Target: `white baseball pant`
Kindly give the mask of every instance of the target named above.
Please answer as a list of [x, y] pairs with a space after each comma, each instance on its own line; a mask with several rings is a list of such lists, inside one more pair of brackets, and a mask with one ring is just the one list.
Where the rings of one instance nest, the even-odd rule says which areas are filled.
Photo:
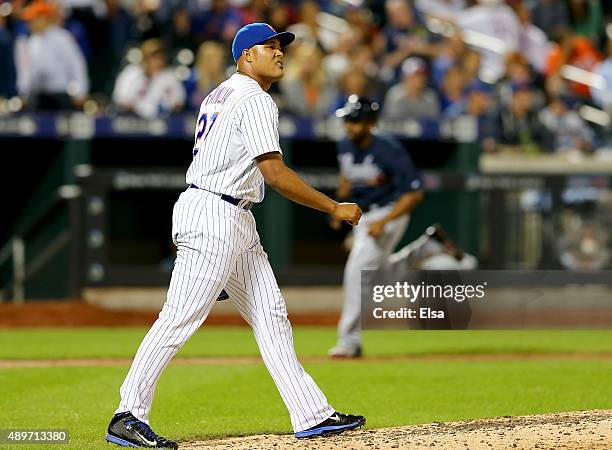
[[393, 209], [393, 204], [380, 208], [373, 209], [362, 215], [359, 223], [353, 230], [353, 244], [345, 267], [343, 279], [344, 303], [340, 320], [338, 326], [338, 345], [350, 349], [354, 349], [361, 345], [361, 270], [377, 270], [385, 268], [387, 259], [392, 253], [404, 234], [409, 222], [409, 215], [404, 215], [386, 224], [382, 234], [376, 239], [368, 234], [370, 225], [386, 216]]
[[121, 399], [117, 412], [131, 411], [135, 417], [147, 423], [156, 384], [165, 367], [187, 340], [203, 323], [213, 306], [221, 290], [225, 288], [241, 314], [252, 328], [263, 360], [275, 383], [286, 406], [295, 432], [307, 429], [325, 420], [334, 413], [325, 396], [300, 364], [295, 353], [291, 327], [285, 304], [266, 254], [261, 246], [254, 218], [250, 212], [228, 203], [215, 194], [200, 189], [189, 189], [180, 195], [173, 212], [173, 238], [178, 250], [166, 301], [158, 318], [142, 342], [120, 391]]

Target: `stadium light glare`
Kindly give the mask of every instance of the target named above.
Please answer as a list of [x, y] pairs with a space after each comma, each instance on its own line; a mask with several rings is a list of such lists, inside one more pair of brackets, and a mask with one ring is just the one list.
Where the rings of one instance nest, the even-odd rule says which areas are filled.
[[5, 17], [9, 16], [13, 11], [13, 10], [12, 6], [10, 2], [5, 2], [1, 4], [0, 5], [0, 16]]
[[22, 100], [20, 97], [16, 96], [11, 98], [10, 98], [7, 103], [8, 108], [10, 112], [14, 112], [12, 113], [18, 112], [22, 109], [24, 105]]
[[76, 198], [80, 196], [82, 191], [80, 187], [76, 185], [63, 185], [58, 188], [58, 193], [61, 198], [65, 199], [69, 199]]
[[456, 32], [455, 27], [450, 23], [439, 18], [432, 16], [427, 16], [425, 23], [427, 29], [432, 33], [441, 35], [447, 37], [453, 36]]
[[562, 77], [575, 82], [586, 85], [593, 88], [601, 90], [605, 89], [606, 85], [605, 79], [600, 75], [590, 71], [571, 65], [564, 65], [561, 69], [560, 73]]
[[176, 58], [180, 65], [189, 66], [193, 64], [194, 60], [194, 53], [189, 49], [184, 48], [186, 49], [181, 49], [177, 54]]
[[126, 59], [129, 64], [140, 64], [142, 61], [142, 52], [137, 48], [132, 48], [127, 52], [126, 57]]
[[503, 54], [507, 53], [508, 49], [506, 43], [502, 40], [493, 36], [472, 30], [463, 30], [463, 40], [469, 45], [494, 52], [494, 53]]
[[610, 115], [606, 112], [600, 109], [588, 105], [584, 105], [580, 107], [578, 112], [581, 117], [585, 120], [598, 125], [605, 127], [609, 126], [610, 122]]
[[190, 70], [187, 66], [183, 65], [180, 65], [174, 69], [174, 74], [175, 76], [178, 80], [183, 82], [190, 78]]

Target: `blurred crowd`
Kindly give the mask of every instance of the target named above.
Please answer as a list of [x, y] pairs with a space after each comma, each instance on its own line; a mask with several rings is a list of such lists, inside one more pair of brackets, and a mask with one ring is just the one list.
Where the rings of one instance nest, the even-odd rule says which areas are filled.
[[293, 31], [298, 39], [286, 52], [285, 77], [271, 91], [281, 110], [306, 118], [329, 117], [352, 93], [379, 100], [384, 123], [412, 120], [439, 120], [470, 116], [477, 121], [486, 152], [515, 147], [526, 153], [554, 152], [572, 149], [588, 153], [599, 147], [612, 147], [609, 118], [612, 111], [612, 23], [612, 2], [600, 0], [315, 0], [34, 0], [0, 1], [0, 115], [26, 110], [83, 110], [91, 114], [129, 112], [147, 118], [184, 111], [195, 111], [208, 93], [236, 69], [231, 56], [231, 42], [236, 31], [247, 22], [266, 21], [276, 29]]

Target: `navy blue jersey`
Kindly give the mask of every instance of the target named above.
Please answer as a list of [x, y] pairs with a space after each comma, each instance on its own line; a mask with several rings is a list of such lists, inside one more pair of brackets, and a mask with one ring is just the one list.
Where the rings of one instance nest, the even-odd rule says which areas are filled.
[[405, 193], [422, 189], [423, 184], [420, 173], [415, 167], [410, 157], [399, 142], [392, 137], [374, 134], [372, 145], [366, 149], [357, 148], [348, 138], [341, 139], [337, 145], [338, 160], [341, 174], [352, 184], [351, 200], [359, 205], [362, 210], [366, 211], [375, 206], [381, 207], [394, 201], [400, 196]]

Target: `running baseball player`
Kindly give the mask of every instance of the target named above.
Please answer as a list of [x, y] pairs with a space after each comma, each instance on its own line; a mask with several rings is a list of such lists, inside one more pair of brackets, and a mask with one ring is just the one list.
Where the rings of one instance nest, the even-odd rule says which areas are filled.
[[156, 435], [148, 423], [156, 383], [170, 360], [204, 321], [224, 288], [241, 314], [252, 328], [264, 362], [275, 383], [288, 410], [296, 438], [303, 438], [341, 432], [365, 425], [365, 417], [336, 412], [314, 381], [303, 369], [296, 356], [285, 304], [256, 230], [256, 225], [250, 207], [264, 198], [264, 181], [289, 199], [306, 206], [328, 213], [337, 220], [357, 225], [361, 216], [361, 209], [355, 203], [338, 203], [312, 188], [284, 164], [278, 136], [278, 110], [267, 90], [283, 76], [283, 48], [294, 40], [295, 36], [287, 32], [278, 33], [268, 24], [255, 23], [244, 26], [237, 32], [232, 45], [232, 53], [237, 65], [237, 72], [211, 92], [202, 103], [196, 125], [193, 159], [186, 176], [187, 187], [174, 205], [172, 236], [178, 252], [166, 300], [158, 318], [142, 342], [120, 391], [120, 403], [108, 427], [106, 439], [118, 445], [178, 449], [177, 442]]
[[[337, 199], [353, 199], [364, 212], [362, 219], [353, 231], [353, 244], [345, 267], [343, 280], [344, 304], [338, 327], [338, 343], [328, 351], [331, 357], [346, 358], [360, 357], [362, 353], [361, 338], [361, 271], [382, 269], [402, 237], [408, 225], [410, 214], [421, 201], [423, 197], [421, 178], [412, 161], [399, 142], [392, 138], [374, 132], [379, 107], [378, 103], [351, 94], [344, 107], [338, 110], [336, 115], [344, 119], [346, 136], [338, 142], [337, 149], [340, 172], [340, 180], [337, 192]], [[338, 228], [341, 222], [332, 218], [332, 227]]]

